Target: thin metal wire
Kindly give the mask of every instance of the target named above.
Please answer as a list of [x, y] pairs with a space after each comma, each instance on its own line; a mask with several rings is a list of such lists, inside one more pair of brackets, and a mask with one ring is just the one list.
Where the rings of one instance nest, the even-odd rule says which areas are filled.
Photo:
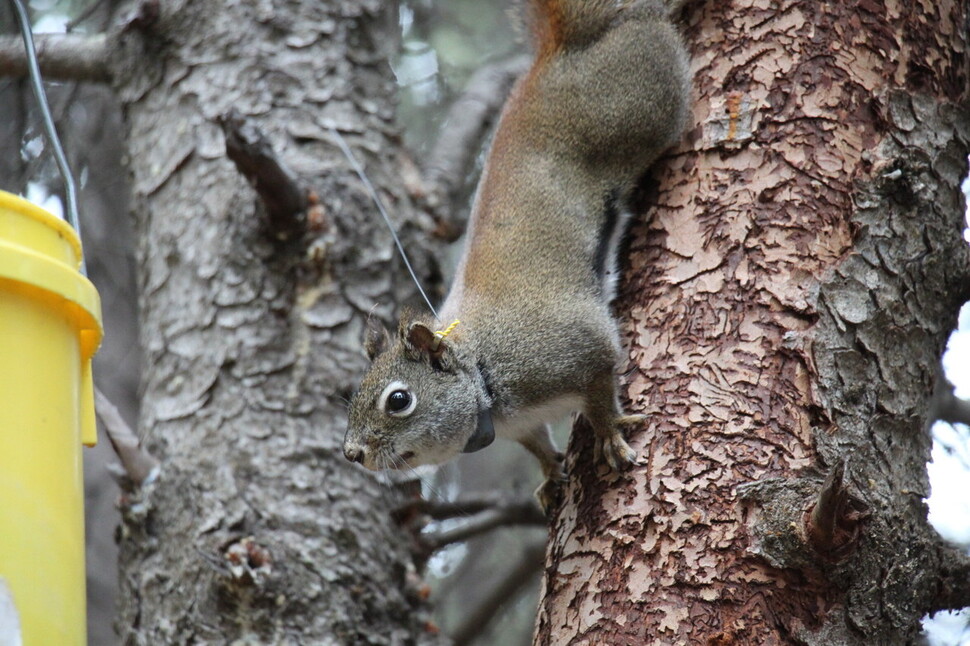
[[421, 285], [382, 202], [372, 184], [344, 138], [334, 127], [330, 125], [329, 130], [344, 154], [348, 159], [356, 173], [365, 186], [371, 197], [377, 206], [390, 232], [404, 263], [420, 293], [436, 320], [440, 321], [438, 314]]
[[66, 199], [66, 220], [74, 228], [80, 239], [80, 227], [77, 204], [76, 186], [55, 128], [44, 90], [28, 15], [21, 0], [11, 0], [17, 16], [27, 55], [27, 64], [32, 87], [41, 114], [46, 136], [52, 148], [55, 159], [64, 184]]

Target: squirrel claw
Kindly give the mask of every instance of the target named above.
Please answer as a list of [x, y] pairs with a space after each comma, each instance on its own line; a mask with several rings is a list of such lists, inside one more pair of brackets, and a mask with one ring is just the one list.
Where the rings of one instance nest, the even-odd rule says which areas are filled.
[[602, 456], [611, 468], [611, 470], [616, 472], [625, 471], [636, 463], [637, 455], [635, 451], [628, 445], [619, 432], [617, 432], [611, 436], [597, 440], [597, 454]]
[[616, 425], [621, 427], [634, 426], [646, 421], [648, 416], [644, 414], [630, 414], [628, 415], [623, 415], [617, 418]]
[[541, 483], [534, 493], [534, 495], [543, 511], [546, 517], [550, 517], [552, 513], [559, 505], [562, 493], [562, 485], [565, 480], [564, 476], [560, 478], [548, 478]]
[[563, 468], [565, 457], [563, 453], [557, 451], [554, 456], [554, 462], [546, 472], [546, 478], [535, 491], [534, 495], [546, 516], [550, 517], [560, 502], [563, 486], [568, 480]]
[[636, 463], [637, 454], [626, 442], [620, 429], [624, 427], [638, 424], [646, 420], [646, 416], [641, 414], [619, 416], [616, 420], [612, 431], [609, 435], [597, 437], [594, 449], [594, 459], [598, 462], [601, 458], [605, 460], [613, 471], [618, 472], [626, 470]]

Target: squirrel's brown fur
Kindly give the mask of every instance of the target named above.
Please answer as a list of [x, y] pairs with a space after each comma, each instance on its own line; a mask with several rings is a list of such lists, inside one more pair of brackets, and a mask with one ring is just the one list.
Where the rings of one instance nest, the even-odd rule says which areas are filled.
[[[437, 343], [428, 322], [405, 316], [396, 340], [375, 329], [367, 346], [374, 363], [352, 401], [345, 453], [371, 469], [440, 462], [461, 452], [481, 429], [481, 413], [490, 411], [497, 433], [518, 440], [538, 457], [548, 480], [538, 493], [544, 505], [550, 504], [561, 473], [561, 456], [551, 442], [546, 423], [571, 410], [580, 409], [596, 432], [598, 453], [616, 470], [633, 463], [636, 456], [623, 439], [622, 428], [643, 418], [622, 413], [617, 401], [614, 368], [620, 345], [611, 311], [606, 259], [624, 221], [618, 212], [635, 181], [662, 152], [680, 138], [688, 112], [689, 76], [684, 46], [667, 17], [669, 7], [658, 0], [533, 0], [537, 56], [532, 68], [517, 84], [504, 108], [473, 206], [465, 247], [451, 291], [441, 311], [441, 328], [457, 318], [462, 321], [448, 337]], [[388, 411], [409, 397], [414, 400], [413, 411]]]

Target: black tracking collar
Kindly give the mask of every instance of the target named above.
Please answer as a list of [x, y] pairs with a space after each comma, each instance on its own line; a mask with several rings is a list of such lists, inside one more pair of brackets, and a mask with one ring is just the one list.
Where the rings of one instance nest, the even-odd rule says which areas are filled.
[[[490, 445], [495, 440], [495, 433], [490, 404], [478, 410], [477, 427], [461, 452], [470, 453], [478, 451]], [[488, 373], [483, 364], [479, 362], [477, 367], [482, 379], [489, 402], [493, 401], [493, 396]]]

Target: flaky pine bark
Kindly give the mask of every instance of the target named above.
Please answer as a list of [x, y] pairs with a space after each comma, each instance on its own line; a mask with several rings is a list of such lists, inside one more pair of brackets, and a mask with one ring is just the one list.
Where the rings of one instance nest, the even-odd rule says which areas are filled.
[[[120, 18], [122, 30], [112, 36], [111, 77], [123, 103], [138, 244], [141, 331], [146, 361], [140, 430], [161, 465], [159, 476], [123, 499], [121, 538], [121, 633], [126, 644], [254, 643], [267, 644], [411, 644], [437, 641], [426, 615], [408, 546], [387, 512], [401, 494], [343, 459], [340, 448], [346, 420], [343, 403], [363, 368], [362, 324], [376, 302], [378, 315], [388, 316], [395, 300], [412, 290], [371, 200], [329, 131], [332, 126], [345, 136], [383, 196], [403, 222], [410, 250], [428, 275], [427, 252], [413, 235], [423, 222], [399, 187], [392, 100], [396, 90], [386, 56], [397, 29], [395, 6], [378, 0], [239, 2], [144, 2]], [[228, 158], [222, 125], [239, 122], [258, 129], [298, 181], [315, 193], [287, 227], [268, 217], [262, 185], [255, 192]]]
[[694, 126], [683, 145], [654, 171], [660, 187], [634, 234], [620, 307], [630, 353], [629, 408], [650, 414], [650, 422], [631, 438], [641, 463], [629, 473], [613, 477], [591, 463], [591, 433], [574, 432], [569, 461], [571, 476], [552, 534], [536, 636], [537, 644], [915, 644], [921, 616], [928, 611], [970, 604], [967, 562], [941, 544], [926, 522], [928, 434], [924, 425], [938, 359], [970, 282], [959, 181], [965, 176], [970, 129], [966, 113], [968, 2], [839, 2], [745, 0], [731, 3], [693, 3], [687, 7], [695, 78]]

